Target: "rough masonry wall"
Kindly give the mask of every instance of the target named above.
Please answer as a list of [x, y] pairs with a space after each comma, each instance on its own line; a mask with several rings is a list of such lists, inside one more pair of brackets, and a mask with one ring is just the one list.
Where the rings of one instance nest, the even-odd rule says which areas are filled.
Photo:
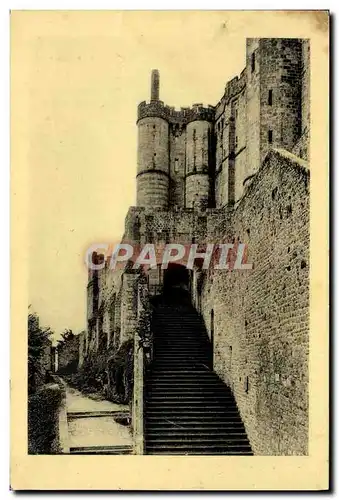
[[[202, 310], [206, 325], [209, 330], [212, 307], [214, 311], [214, 369], [227, 384], [232, 388], [254, 452], [260, 455], [272, 455], [307, 454], [308, 438], [308, 346], [309, 324], [309, 174], [305, 163], [291, 154], [273, 150], [269, 154], [263, 166], [255, 177], [234, 213], [231, 229], [224, 228], [224, 241], [238, 241], [248, 244], [248, 262], [253, 263], [253, 270], [227, 272], [219, 271], [205, 279], [202, 294]], [[216, 235], [224, 225], [215, 223]]]
[[229, 145], [230, 136], [231, 105], [223, 99], [220, 105], [217, 109], [216, 115], [217, 119], [215, 126], [215, 149], [216, 147], [215, 156], [215, 200], [217, 208], [224, 206], [228, 203], [228, 184], [229, 170], [228, 163], [229, 165], [230, 143]]
[[234, 202], [238, 201], [242, 196], [244, 188], [243, 184], [247, 175], [246, 168], [246, 131], [247, 115], [246, 92], [244, 88], [243, 90], [239, 95], [234, 105], [235, 135], [235, 149], [234, 182]]
[[138, 122], [138, 173], [147, 170], [154, 170], [152, 169], [162, 170], [168, 174], [169, 157], [168, 153], [169, 151], [168, 139], [169, 141], [168, 128], [168, 124], [166, 120], [156, 117], [146, 117]]
[[247, 78], [246, 91], [247, 113], [246, 142], [246, 168], [245, 179], [249, 176], [254, 174], [258, 169], [260, 165], [260, 74], [259, 39], [246, 39], [246, 72]]
[[[284, 128], [290, 125], [282, 121], [283, 117], [283, 111], [286, 104], [284, 97], [286, 92], [283, 87], [289, 86], [287, 82], [282, 82], [282, 76], [283, 66], [281, 40], [277, 39], [268, 39], [264, 40], [260, 40], [260, 99], [261, 113], [260, 130], [261, 152], [262, 160], [270, 147], [279, 147], [283, 138]], [[268, 136], [269, 131], [271, 131], [271, 143], [269, 143]]]
[[169, 176], [156, 171], [152, 172], [143, 173], [137, 177], [137, 206], [149, 206], [155, 208], [160, 208], [162, 209], [167, 208], [169, 195]]
[[186, 152], [186, 126], [178, 124], [171, 124], [169, 129], [170, 131], [170, 184], [169, 203], [170, 207], [178, 206], [179, 207], [183, 207], [185, 202], [185, 174]]
[[138, 165], [137, 188], [137, 206], [149, 206], [166, 208], [168, 204], [169, 177], [169, 127], [167, 121], [161, 118], [155, 117], [147, 117], [138, 121]]
[[310, 40], [302, 40], [302, 60], [303, 64], [302, 71], [302, 89], [301, 96], [302, 104], [302, 120], [301, 129], [303, 140], [303, 148], [301, 152], [301, 157], [308, 160], [309, 158], [309, 145], [308, 143], [309, 139], [310, 117]]
[[[301, 131], [301, 93], [302, 71], [301, 41], [297, 39], [260, 39], [260, 88], [261, 110], [260, 138], [261, 150], [261, 159], [262, 161], [270, 147], [280, 147], [292, 152], [294, 144], [300, 139]], [[272, 103], [269, 102], [269, 91], [272, 91]], [[272, 143], [269, 142], [269, 131], [272, 131]]]
[[212, 124], [207, 121], [200, 120], [191, 122], [187, 125], [186, 144], [186, 185], [185, 189], [186, 201], [185, 206], [191, 208], [203, 202], [208, 207], [210, 196], [211, 145], [212, 131]]
[[126, 272], [123, 276], [123, 282], [121, 300], [121, 330], [120, 345], [127, 341], [134, 338], [135, 333], [136, 335], [137, 323], [137, 282], [138, 276], [136, 273], [132, 273]]
[[243, 191], [243, 178], [246, 174], [246, 132], [247, 128], [246, 121], [246, 69], [241, 73], [240, 78], [236, 77], [227, 83], [224, 96], [217, 105], [215, 115], [216, 119], [215, 128], [216, 149], [215, 156], [216, 160], [215, 191], [215, 206], [218, 208], [238, 200], [241, 196]]
[[302, 117], [301, 128], [301, 137], [294, 147], [293, 151], [296, 155], [301, 157], [302, 159], [309, 160], [309, 156], [310, 112], [310, 40], [302, 40], [302, 57], [301, 100]]

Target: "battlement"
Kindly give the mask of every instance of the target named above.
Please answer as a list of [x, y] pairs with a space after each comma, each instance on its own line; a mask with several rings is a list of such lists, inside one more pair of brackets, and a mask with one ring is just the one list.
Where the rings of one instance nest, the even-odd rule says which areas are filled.
[[191, 107], [181, 107], [179, 111], [172, 106], [165, 105], [163, 101], [158, 100], [149, 102], [143, 101], [139, 104], [138, 108], [137, 121], [147, 117], [158, 117], [164, 119], [170, 123], [177, 124], [185, 124], [197, 120], [202, 120], [212, 122], [214, 121], [215, 113], [215, 107], [211, 105], [205, 106], [202, 104], [195, 104]]
[[222, 97], [215, 107], [216, 113], [216, 119], [219, 113], [218, 113], [221, 106], [223, 107], [229, 103], [231, 99], [237, 96], [246, 86], [247, 79], [246, 76], [246, 68], [244, 68], [240, 75], [233, 78], [233, 79], [226, 83], [224, 95]]

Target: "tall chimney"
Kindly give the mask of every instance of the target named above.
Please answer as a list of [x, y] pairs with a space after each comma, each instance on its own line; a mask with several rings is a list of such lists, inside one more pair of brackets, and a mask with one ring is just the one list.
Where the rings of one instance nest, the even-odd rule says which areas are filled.
[[159, 72], [157, 69], [153, 69], [155, 70], [152, 70], [151, 79], [151, 101], [158, 101], [159, 99], [159, 89], [160, 79]]

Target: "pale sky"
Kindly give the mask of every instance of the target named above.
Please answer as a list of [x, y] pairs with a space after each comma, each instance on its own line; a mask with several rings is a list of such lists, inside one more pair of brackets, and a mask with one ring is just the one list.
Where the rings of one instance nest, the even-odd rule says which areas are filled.
[[136, 116], [138, 102], [150, 99], [150, 69], [157, 68], [160, 73], [160, 98], [167, 104], [179, 107], [195, 103], [216, 104], [223, 94], [225, 83], [241, 72], [245, 65], [246, 36], [251, 36], [251, 21], [239, 12], [236, 17], [230, 12], [99, 12], [26, 12], [12, 27], [12, 31], [19, 39], [22, 34], [22, 52], [25, 82], [21, 90], [27, 93], [27, 116], [23, 115], [30, 139], [28, 160], [29, 182], [29, 300], [34, 310], [40, 315], [42, 323], [51, 327], [58, 336], [66, 327], [78, 331], [86, 327], [86, 294], [87, 272], [84, 263], [84, 253], [89, 244], [102, 241], [117, 242], [123, 234], [124, 220], [128, 207], [135, 204], [135, 185], [137, 138]]

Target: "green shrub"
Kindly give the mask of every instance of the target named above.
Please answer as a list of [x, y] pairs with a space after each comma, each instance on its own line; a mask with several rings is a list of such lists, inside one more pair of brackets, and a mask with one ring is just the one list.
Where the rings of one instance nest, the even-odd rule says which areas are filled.
[[34, 313], [29, 313], [28, 316], [28, 393], [31, 394], [42, 386], [45, 381], [46, 371], [43, 360], [43, 353], [47, 343], [48, 343], [52, 332], [49, 328], [42, 328], [39, 324], [39, 317]]
[[129, 340], [122, 344], [117, 352], [112, 349], [95, 352], [90, 352], [80, 369], [74, 374], [63, 374], [63, 378], [72, 386], [84, 393], [98, 393], [112, 402], [123, 404], [128, 404], [132, 398], [133, 380], [133, 354], [134, 344], [133, 340]]
[[133, 388], [133, 362], [134, 340], [129, 340], [122, 344], [117, 353], [109, 358], [107, 362], [107, 372], [108, 376], [107, 395], [108, 399], [121, 404], [127, 404], [131, 401]]
[[60, 453], [59, 442], [59, 413], [64, 396], [64, 392], [62, 388], [56, 384], [48, 384], [40, 389], [34, 394], [30, 395], [28, 401], [28, 454], [53, 454]]

